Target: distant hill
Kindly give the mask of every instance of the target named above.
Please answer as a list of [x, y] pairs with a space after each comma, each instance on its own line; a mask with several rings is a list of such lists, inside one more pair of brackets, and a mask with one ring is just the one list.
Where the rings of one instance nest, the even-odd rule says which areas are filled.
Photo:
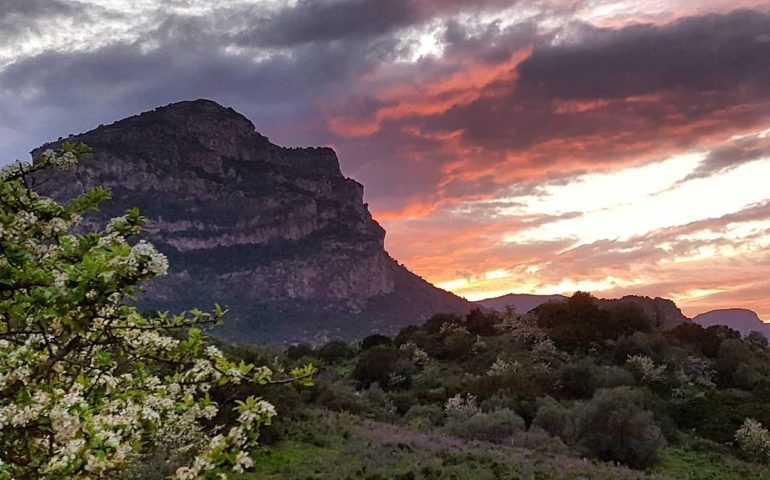
[[548, 295], [520, 294], [513, 293], [505, 295], [481, 300], [474, 302], [484, 307], [499, 311], [504, 311], [508, 308], [512, 308], [517, 313], [526, 313], [542, 304], [550, 302], [558, 302], [566, 300], [567, 297], [560, 295]]
[[[629, 303], [636, 304], [657, 327], [665, 329], [669, 329], [689, 320], [671, 300], [658, 297], [654, 298], [641, 296], [628, 295], [618, 299], [595, 299], [600, 307], [610, 309], [615, 305]], [[482, 300], [475, 302], [486, 308], [502, 312], [511, 306], [516, 313], [526, 313], [542, 304], [550, 302], [560, 302], [569, 298], [563, 295], [541, 295], [513, 293], [497, 297]]]
[[692, 319], [694, 322], [704, 327], [716, 325], [723, 325], [740, 332], [744, 337], [752, 331], [758, 331], [770, 340], [770, 324], [764, 323], [755, 312], [747, 309], [732, 308], [730, 309], [720, 309], [711, 311], [698, 315]]
[[[433, 286], [397, 263], [384, 249], [385, 230], [373, 219], [363, 199], [363, 185], [343, 175], [335, 152], [330, 148], [283, 148], [257, 132], [252, 122], [232, 109], [207, 100], [178, 102], [66, 139], [91, 145], [95, 152], [74, 171], [50, 173], [39, 191], [63, 201], [99, 184], [111, 188], [114, 198], [88, 221], [102, 221], [135, 206], [150, 220], [144, 235], [169, 257], [171, 264], [169, 275], [154, 282], [139, 301], [147, 309], [211, 308], [215, 301], [231, 309], [220, 335], [243, 342], [325, 341], [330, 338], [355, 338], [375, 332], [394, 333], [402, 326], [417, 323], [436, 312], [467, 313], [475, 304]], [[32, 151], [33, 158], [47, 148], [56, 147], [63, 139]]]

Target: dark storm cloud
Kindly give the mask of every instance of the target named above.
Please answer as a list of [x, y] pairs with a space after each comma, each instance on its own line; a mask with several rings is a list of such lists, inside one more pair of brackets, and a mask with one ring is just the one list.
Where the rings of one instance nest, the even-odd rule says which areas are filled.
[[[370, 38], [388, 34], [402, 28], [417, 25], [434, 18], [453, 13], [459, 10], [477, 10], [500, 5], [511, 6], [517, 4], [517, 0], [386, 0], [332, 0], [328, 1], [308, 0], [301, 0], [294, 5], [280, 9], [272, 14], [259, 16], [247, 29], [234, 36], [238, 42], [276, 47], [292, 47], [309, 43]], [[257, 6], [236, 8], [248, 16], [254, 16]]]
[[770, 16], [754, 11], [743, 10], [728, 14], [686, 18], [664, 26], [648, 25], [635, 25], [617, 30], [585, 27], [577, 42], [554, 47], [537, 49], [519, 68], [521, 88], [535, 88], [546, 96], [567, 99], [593, 99], [631, 96], [676, 89], [705, 92], [730, 90], [745, 85], [767, 92], [770, 87], [767, 80], [770, 75]]
[[442, 132], [461, 131], [464, 143], [490, 151], [526, 152], [530, 161], [542, 166], [575, 158], [590, 162], [626, 160], [655, 151], [691, 148], [713, 135], [729, 136], [730, 129], [740, 130], [759, 124], [770, 115], [770, 43], [767, 39], [770, 28], [770, 15], [761, 12], [738, 11], [728, 14], [687, 18], [667, 25], [634, 25], [619, 29], [601, 29], [583, 26], [580, 34], [568, 44], [549, 45], [539, 42], [530, 56], [510, 75], [488, 86], [478, 100], [451, 109], [444, 113], [415, 120], [424, 130]]
[[294, 6], [282, 9], [271, 16], [262, 18], [250, 32], [238, 36], [239, 40], [246, 43], [255, 42], [262, 45], [273, 46], [293, 46], [316, 42], [323, 42], [348, 38], [372, 37], [389, 32], [394, 29], [416, 23], [424, 19], [417, 2], [410, 0], [340, 0], [325, 2], [314, 0], [301, 0]]
[[[326, 143], [320, 134], [303, 139], [296, 135], [297, 123], [307, 119], [319, 118], [317, 99], [343, 88], [351, 77], [389, 60], [397, 40], [386, 37], [348, 43], [308, 43], [286, 52], [270, 51], [253, 44], [236, 53], [224, 50], [233, 40], [215, 29], [222, 13], [206, 19], [170, 15], [158, 19], [158, 28], [142, 36], [140, 41], [111, 43], [96, 49], [81, 51], [47, 51], [32, 57], [22, 58], [0, 71], [0, 111], [8, 111], [8, 115], [0, 119], [0, 127], [27, 131], [29, 143], [22, 148], [28, 149], [58, 136], [81, 131], [160, 105], [183, 99], [207, 97], [235, 107], [254, 120], [265, 133], [282, 132], [284, 141]], [[30, 118], [28, 122], [17, 123], [19, 117]]]

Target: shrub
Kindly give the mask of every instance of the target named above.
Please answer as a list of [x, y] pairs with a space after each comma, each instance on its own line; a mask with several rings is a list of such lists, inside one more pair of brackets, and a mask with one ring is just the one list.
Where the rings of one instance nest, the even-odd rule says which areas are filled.
[[498, 393], [488, 398], [481, 402], [480, 407], [481, 412], [486, 413], [498, 410], [507, 409], [515, 410], [519, 403], [514, 399]]
[[330, 364], [337, 363], [343, 360], [351, 358], [353, 356], [353, 352], [347, 343], [337, 340], [327, 343], [318, 350], [318, 357], [326, 363]]
[[515, 435], [524, 431], [525, 424], [523, 419], [511, 410], [503, 409], [485, 413], [477, 413], [469, 417], [461, 417], [457, 416], [448, 418], [446, 425], [447, 433], [462, 438], [500, 443], [512, 440]]
[[587, 365], [567, 365], [560, 370], [559, 379], [560, 393], [569, 398], [580, 399], [584, 399], [592, 397], [596, 389], [596, 380], [593, 375], [592, 368]]
[[426, 424], [430, 426], [438, 426], [443, 422], [444, 412], [440, 406], [436, 405], [414, 405], [405, 413], [404, 418], [407, 422], [412, 423], [419, 419], [425, 420]]
[[462, 323], [462, 318], [454, 314], [448, 314], [440, 313], [432, 316], [424, 323], [423, 328], [424, 331], [431, 334], [436, 334], [441, 330], [444, 324], [454, 324], [458, 325]]
[[294, 360], [298, 360], [304, 357], [308, 357], [313, 356], [314, 352], [313, 348], [309, 345], [305, 344], [290, 345], [286, 351], [286, 355], [288, 359]]
[[359, 359], [353, 371], [352, 375], [361, 387], [367, 387], [371, 384], [376, 382], [385, 390], [408, 384], [410, 376], [414, 368], [408, 356], [405, 352], [395, 348], [381, 345], [373, 347], [363, 353]]
[[593, 369], [594, 378], [596, 379], [597, 388], [610, 388], [633, 385], [636, 383], [634, 376], [627, 369], [615, 366], [598, 366]]
[[469, 332], [475, 335], [486, 336], [490, 336], [496, 334], [496, 325], [500, 323], [500, 319], [498, 315], [493, 313], [486, 313], [481, 311], [481, 309], [474, 309], [466, 317], [465, 325]]
[[641, 395], [627, 387], [601, 391], [592, 400], [578, 410], [577, 425], [577, 442], [586, 454], [604, 461], [616, 461], [637, 469], [642, 469], [653, 466], [658, 463], [658, 450], [664, 443], [664, 439], [650, 412], [641, 407]]
[[551, 398], [547, 398], [537, 411], [536, 415], [531, 426], [544, 430], [553, 436], [559, 437], [566, 442], [570, 442], [573, 438], [575, 429], [573, 415], [569, 410]]
[[627, 367], [631, 370], [639, 381], [646, 384], [650, 384], [662, 381], [665, 377], [666, 365], [656, 365], [652, 358], [644, 355], [632, 355], [634, 356], [629, 356], [626, 362]]
[[760, 462], [770, 462], [770, 432], [759, 422], [753, 419], [747, 418], [735, 434], [735, 440], [741, 450], [750, 460]]
[[366, 350], [379, 345], [389, 346], [393, 344], [391, 338], [384, 335], [379, 334], [375, 334], [364, 338], [361, 342], [361, 349]]
[[446, 400], [444, 407], [444, 412], [449, 416], [460, 416], [469, 417], [479, 412], [479, 408], [477, 402], [477, 397], [469, 394], [464, 395], [458, 394]]

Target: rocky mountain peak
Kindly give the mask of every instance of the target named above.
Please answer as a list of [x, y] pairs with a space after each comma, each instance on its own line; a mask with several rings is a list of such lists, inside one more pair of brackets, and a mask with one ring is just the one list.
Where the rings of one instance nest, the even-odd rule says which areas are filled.
[[[153, 284], [141, 301], [149, 309], [208, 308], [215, 302], [228, 306], [232, 311], [223, 334], [244, 339], [290, 340], [330, 337], [350, 337], [377, 331], [391, 332], [439, 311], [468, 311], [472, 304], [432, 286], [396, 263], [383, 248], [385, 232], [373, 218], [363, 200], [363, 185], [342, 175], [336, 154], [331, 148], [286, 148], [274, 144], [255, 131], [253, 123], [240, 114], [207, 99], [176, 103], [134, 116], [67, 139], [91, 145], [95, 153], [73, 172], [51, 175], [40, 190], [62, 201], [98, 184], [112, 189], [114, 199], [89, 221], [98, 222], [136, 206], [150, 219], [145, 234], [171, 261], [171, 274]], [[58, 143], [54, 142], [32, 152], [33, 157]]]

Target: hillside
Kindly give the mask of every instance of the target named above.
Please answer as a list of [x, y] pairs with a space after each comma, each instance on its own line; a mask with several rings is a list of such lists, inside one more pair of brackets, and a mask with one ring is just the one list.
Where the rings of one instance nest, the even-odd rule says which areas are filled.
[[[215, 301], [231, 309], [224, 327], [217, 332], [222, 336], [241, 341], [324, 341], [330, 337], [350, 338], [378, 331], [393, 332], [405, 325], [417, 322], [436, 311], [467, 312], [473, 305], [422, 280], [392, 259], [383, 248], [385, 232], [372, 217], [363, 201], [363, 186], [342, 174], [336, 154], [331, 148], [282, 148], [256, 132], [253, 123], [238, 113], [206, 99], [172, 104], [67, 139], [91, 145], [95, 154], [72, 172], [59, 172], [44, 179], [41, 191], [62, 201], [98, 184], [112, 189], [113, 199], [89, 222], [101, 222], [136, 205], [149, 220], [145, 236], [171, 259], [171, 274], [151, 285], [139, 301], [147, 309], [211, 308]], [[57, 142], [33, 150], [33, 158]]]

